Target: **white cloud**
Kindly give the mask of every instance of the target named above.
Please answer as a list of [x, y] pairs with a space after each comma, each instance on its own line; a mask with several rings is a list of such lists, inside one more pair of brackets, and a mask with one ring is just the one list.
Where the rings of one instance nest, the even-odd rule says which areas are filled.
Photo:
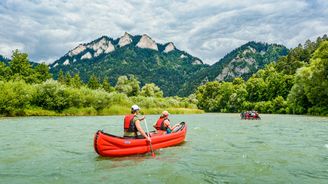
[[162, 43], [172, 41], [180, 50], [185, 50], [209, 63], [214, 63], [230, 51], [251, 40], [284, 44], [288, 47], [295, 47], [298, 43], [302, 43], [309, 38], [313, 39], [328, 32], [328, 2], [323, 0], [311, 1], [285, 0], [264, 0], [260, 1], [254, 0], [241, 1], [233, 0], [213, 0], [153, 1], [149, 0], [145, 1], [131, 0], [112, 1], [98, 0], [93, 1], [83, 0], [68, 1], [64, 0], [53, 1], [49, 0], [38, 1], [26, 0], [5, 0], [0, 2], [0, 23], [2, 27], [0, 31], [0, 54], [10, 55], [12, 50], [17, 48], [29, 53], [32, 60], [48, 62], [60, 57], [80, 43], [92, 41], [102, 35], [106, 35], [116, 38], [120, 36], [126, 31], [132, 34], [148, 34], [155, 40]]

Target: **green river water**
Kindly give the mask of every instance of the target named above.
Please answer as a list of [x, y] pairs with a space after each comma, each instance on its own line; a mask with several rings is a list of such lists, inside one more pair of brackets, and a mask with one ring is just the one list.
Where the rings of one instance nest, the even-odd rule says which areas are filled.
[[[328, 117], [299, 116], [291, 115], [263, 115], [261, 120], [240, 120], [238, 114], [202, 114], [200, 115], [171, 115], [171, 121], [175, 122], [186, 121], [188, 125], [186, 141], [183, 145], [162, 149], [156, 151], [156, 157], [152, 158], [150, 154], [119, 158], [106, 158], [100, 157], [94, 152], [93, 145], [94, 133], [99, 129], [118, 135], [122, 133], [122, 116], [80, 117], [34, 117], [12, 118], [0, 118], [0, 184], [19, 183], [130, 183], [298, 183], [328, 183]], [[155, 121], [157, 116], [147, 116], [148, 127]]]

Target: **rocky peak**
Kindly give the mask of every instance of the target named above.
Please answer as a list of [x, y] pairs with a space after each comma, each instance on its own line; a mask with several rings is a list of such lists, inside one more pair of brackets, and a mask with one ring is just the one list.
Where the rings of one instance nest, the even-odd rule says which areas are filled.
[[86, 48], [86, 46], [82, 44], [79, 45], [75, 48], [73, 50], [69, 51], [68, 55], [71, 57], [79, 54], [85, 50]]
[[144, 33], [139, 41], [136, 46], [140, 48], [145, 48], [152, 49], [158, 51], [158, 48], [156, 42], [149, 37], [149, 36], [145, 34]]
[[114, 45], [113, 45], [109, 39], [106, 39], [106, 37], [102, 37], [99, 41], [89, 44], [88, 43], [88, 48], [90, 48], [94, 50], [95, 52], [95, 57], [96, 57], [103, 53], [108, 53], [114, 51], [115, 49]]
[[165, 53], [167, 53], [174, 50], [175, 48], [174, 44], [171, 42], [167, 44], [164, 50]]
[[121, 47], [122, 47], [131, 43], [132, 41], [132, 37], [131, 39], [130, 33], [129, 35], [126, 31], [125, 34], [121, 37], [120, 37], [118, 45]]

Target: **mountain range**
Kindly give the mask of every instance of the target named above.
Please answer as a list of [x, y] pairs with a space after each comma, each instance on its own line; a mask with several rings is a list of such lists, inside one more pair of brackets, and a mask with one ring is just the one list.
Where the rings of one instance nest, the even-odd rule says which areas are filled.
[[101, 80], [107, 76], [110, 80], [111, 84], [114, 85], [118, 77], [124, 75], [135, 75], [143, 86], [146, 83], [154, 83], [160, 87], [163, 91], [165, 96], [186, 96], [192, 93], [198, 86], [207, 81], [217, 80], [222, 81], [230, 81], [236, 77], [241, 77], [247, 79], [258, 70], [264, 67], [268, 63], [276, 61], [279, 57], [287, 55], [288, 50], [285, 46], [276, 44], [270, 44], [252, 41], [245, 44], [234, 50], [213, 65], [204, 64], [201, 59], [179, 49], [171, 42], [163, 44], [157, 43], [149, 36], [145, 34], [134, 36], [127, 33], [116, 39], [107, 36], [103, 36], [91, 42], [78, 45], [63, 56], [49, 65], [51, 72], [56, 80], [61, 69], [65, 73], [73, 74], [78, 73], [83, 81], [88, 81], [91, 75], [95, 75]]

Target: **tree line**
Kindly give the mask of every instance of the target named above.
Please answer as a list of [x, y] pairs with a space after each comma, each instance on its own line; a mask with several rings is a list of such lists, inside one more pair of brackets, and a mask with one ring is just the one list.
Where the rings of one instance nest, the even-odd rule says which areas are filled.
[[147, 84], [140, 88], [140, 83], [136, 77], [132, 75], [118, 77], [117, 82], [115, 86], [111, 86], [107, 77], [100, 80], [93, 74], [86, 84], [81, 80], [79, 74], [74, 74], [73, 76], [69, 73], [64, 74], [61, 70], [57, 80], [53, 80], [49, 71], [49, 67], [45, 64], [39, 64], [33, 67], [28, 59], [28, 54], [14, 50], [8, 66], [0, 61], [0, 115], [10, 116], [23, 115], [93, 115], [118, 114], [127, 113], [131, 105], [136, 103], [151, 113], [159, 113], [162, 108], [176, 108], [177, 112], [183, 113], [182, 108], [191, 109], [197, 109], [195, 96], [191, 96], [187, 98], [173, 97], [164, 98], [162, 90], [153, 83]]
[[291, 49], [288, 55], [280, 58], [277, 62], [268, 64], [265, 68], [260, 70], [254, 74], [246, 81], [240, 78], [236, 78], [231, 82], [219, 82], [215, 81], [209, 82], [197, 88], [196, 95], [198, 102], [198, 107], [209, 112], [239, 112], [253, 109], [263, 113], [280, 113], [301, 114], [328, 115], [328, 39], [326, 34], [322, 37], [318, 37], [316, 41], [307, 40], [304, 45], [299, 44], [297, 48]]

